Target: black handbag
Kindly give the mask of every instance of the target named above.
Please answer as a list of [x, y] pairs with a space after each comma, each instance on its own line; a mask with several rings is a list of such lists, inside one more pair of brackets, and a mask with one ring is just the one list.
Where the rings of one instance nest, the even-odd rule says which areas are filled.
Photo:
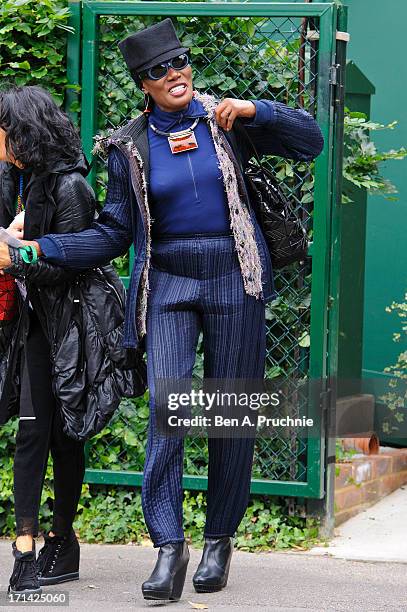
[[235, 120], [235, 125], [251, 147], [257, 162], [249, 161], [248, 165], [244, 172], [249, 192], [250, 201], [262, 230], [271, 256], [273, 268], [278, 269], [294, 262], [304, 260], [307, 256], [308, 243], [307, 234], [297, 213], [294, 206], [288, 199], [280, 188], [276, 179], [270, 171], [263, 166], [256, 148], [247, 131], [239, 122]]

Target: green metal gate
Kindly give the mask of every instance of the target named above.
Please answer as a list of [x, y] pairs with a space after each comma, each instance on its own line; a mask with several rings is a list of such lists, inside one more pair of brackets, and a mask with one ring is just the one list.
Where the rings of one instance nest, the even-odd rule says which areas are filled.
[[[316, 116], [325, 140], [324, 150], [314, 164], [292, 163], [276, 158], [268, 159], [290, 196], [296, 203], [312, 240], [310, 251], [312, 264], [295, 265], [276, 276], [279, 298], [267, 309], [267, 378], [274, 378], [287, 402], [295, 406], [296, 414], [313, 418], [316, 425], [312, 436], [304, 439], [295, 429], [284, 436], [278, 434], [257, 440], [251, 492], [314, 498], [323, 498], [326, 443], [326, 409], [329, 405], [328, 389], [335, 377], [337, 341], [337, 311], [339, 234], [337, 208], [340, 174], [340, 146], [335, 146], [335, 138], [340, 138], [341, 109], [335, 103], [335, 76], [341, 67], [336, 66], [336, 35], [339, 17], [344, 30], [344, 15], [334, 3], [310, 4], [167, 2], [84, 1], [71, 3], [74, 31], [69, 40], [70, 81], [81, 85], [81, 130], [85, 151], [90, 157], [94, 134], [122, 124], [142, 108], [141, 94], [136, 89], [117, 50], [117, 42], [126, 35], [167, 16], [171, 16], [182, 41], [191, 48], [195, 87], [220, 96], [273, 99], [295, 106], [302, 106]], [[87, 483], [141, 485], [148, 407], [144, 399], [136, 402], [126, 401], [106, 429], [92, 440], [88, 448]], [[202, 438], [187, 438], [185, 488], [206, 489], [206, 441]], [[104, 197], [107, 170], [102, 159], [96, 159], [91, 179], [101, 202]], [[320, 385], [311, 385], [308, 400], [300, 401], [297, 385], [306, 378]], [[133, 258], [130, 252], [129, 262], [120, 262], [126, 284]]]

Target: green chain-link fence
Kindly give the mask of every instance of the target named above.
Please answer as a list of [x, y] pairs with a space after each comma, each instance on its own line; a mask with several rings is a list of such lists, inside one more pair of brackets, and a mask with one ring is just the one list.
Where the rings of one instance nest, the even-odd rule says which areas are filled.
[[[304, 108], [317, 117], [325, 137], [325, 151], [314, 164], [294, 163], [274, 157], [267, 160], [300, 213], [312, 243], [312, 260], [302, 265], [295, 265], [276, 274], [276, 287], [280, 296], [267, 308], [267, 378], [273, 378], [283, 399], [278, 410], [282, 416], [289, 409], [290, 416], [309, 415], [320, 421], [320, 395], [303, 398], [299, 390], [306, 377], [324, 382], [327, 375], [326, 349], [329, 272], [329, 253], [334, 237], [330, 235], [331, 215], [335, 208], [331, 199], [331, 178], [334, 173], [334, 158], [327, 152], [332, 143], [335, 114], [331, 104], [330, 67], [334, 59], [336, 7], [332, 5], [268, 5], [227, 3], [222, 6], [200, 3], [170, 3], [90, 2], [83, 2], [82, 104], [81, 123], [85, 150], [90, 151], [94, 134], [123, 124], [143, 109], [143, 97], [130, 77], [116, 43], [127, 35], [170, 15], [184, 45], [191, 48], [194, 87], [220, 97], [227, 96], [245, 99], [274, 99], [292, 106]], [[252, 491], [319, 497], [322, 493], [321, 477], [323, 466], [324, 433], [319, 429], [319, 435], [306, 440], [294, 428], [286, 435], [277, 432], [257, 440], [253, 471]], [[108, 427], [91, 442], [88, 449], [87, 481], [137, 484], [141, 482], [148, 415], [147, 397], [136, 401], [125, 401]], [[193, 489], [206, 487], [207, 445], [204, 437], [187, 437], [186, 444], [185, 484]], [[104, 201], [107, 176], [104, 160], [96, 159], [93, 177], [100, 203]], [[132, 254], [115, 262], [127, 283]], [[195, 372], [198, 377], [202, 370], [202, 356], [199, 348]], [[75, 55], [76, 36], [71, 41], [71, 55]]]

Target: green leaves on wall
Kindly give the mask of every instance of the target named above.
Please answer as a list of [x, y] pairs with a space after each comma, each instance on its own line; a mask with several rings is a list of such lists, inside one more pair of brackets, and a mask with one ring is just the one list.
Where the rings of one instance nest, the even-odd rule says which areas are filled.
[[56, 100], [62, 103], [67, 83], [66, 76], [66, 35], [69, 30], [68, 23], [69, 12], [65, 2], [52, 0], [1, 0], [0, 5], [0, 82], [10, 81], [20, 85], [30, 84], [44, 86], [55, 96]]

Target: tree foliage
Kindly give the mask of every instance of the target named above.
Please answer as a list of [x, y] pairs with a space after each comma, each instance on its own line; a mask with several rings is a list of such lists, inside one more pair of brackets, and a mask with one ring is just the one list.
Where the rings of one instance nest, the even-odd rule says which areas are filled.
[[69, 12], [65, 2], [61, 0], [1, 0], [0, 5], [0, 82], [9, 81], [21, 85], [39, 85], [45, 87], [55, 96], [56, 100], [62, 103], [67, 85], [66, 70], [66, 36], [68, 29], [68, 22]]

